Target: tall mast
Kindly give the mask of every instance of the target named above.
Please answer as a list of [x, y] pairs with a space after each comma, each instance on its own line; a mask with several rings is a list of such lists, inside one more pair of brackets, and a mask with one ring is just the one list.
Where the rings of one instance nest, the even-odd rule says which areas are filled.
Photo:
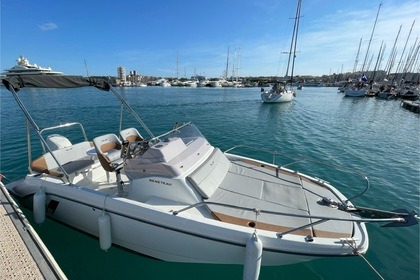
[[384, 42], [382, 41], [379, 52], [377, 58], [373, 73], [373, 76], [371, 80], [371, 86], [370, 84], [371, 89], [373, 85], [375, 79], [376, 73], [379, 67], [381, 58], [382, 58], [382, 52], [384, 51], [385, 45], [384, 47]]
[[291, 84], [293, 84], [293, 78], [294, 66], [296, 54], [298, 27], [300, 18], [301, 0], [298, 0], [298, 4], [297, 7], [295, 20], [294, 27], [290, 49], [288, 62], [286, 74], [286, 78], [288, 75], [289, 68], [291, 57], [292, 59], [291, 80]]
[[419, 51], [420, 45], [420, 44], [417, 43], [418, 39], [418, 37], [417, 37], [408, 55], [407, 56], [405, 65], [403, 69], [403, 78], [404, 80], [406, 75], [410, 70], [410, 69], [414, 63], [417, 57]]
[[241, 58], [241, 46], [238, 47], [238, 52], [236, 58], [237, 59], [236, 64], [236, 69], [235, 74], [236, 80], [237, 82], [239, 77], [239, 73]]
[[176, 69], [176, 78], [178, 79], [179, 72], [178, 69], [179, 60], [178, 59], [178, 52], [177, 50], [177, 54]]
[[405, 50], [407, 46], [407, 44], [411, 35], [412, 30], [415, 22], [415, 20], [414, 20], [411, 27], [407, 38], [402, 52], [401, 55], [400, 59], [398, 63], [397, 70], [396, 68], [397, 75], [400, 70], [400, 66], [403, 59], [403, 56], [405, 52]]
[[397, 43], [401, 30], [402, 26], [401, 24], [395, 40], [394, 43], [393, 47], [391, 51], [391, 53], [386, 66], [385, 68], [386, 72], [386, 78], [388, 77], [394, 64], [396, 53], [396, 43]]
[[380, 4], [378, 9], [376, 17], [372, 31], [368, 46], [365, 57], [364, 62], [362, 67], [362, 71], [363, 73], [364, 69], [367, 59], [369, 52], [370, 47], [372, 39], [376, 25], [380, 10], [380, 9], [382, 5], [383, 4]]
[[298, 8], [296, 16], [296, 28], [294, 44], [293, 57], [292, 63], [291, 80], [291, 85], [293, 86], [294, 67], [296, 55], [297, 41], [298, 35], [298, 31], [300, 19], [301, 1], [302, 0], [299, 0], [298, 3]]
[[234, 56], [233, 58], [232, 69], [231, 80], [233, 81], [235, 77], [235, 70], [236, 58], [236, 54], [237, 50], [235, 46]]
[[358, 49], [357, 54], [355, 60], [354, 68], [353, 69], [353, 73], [355, 73], [357, 69], [357, 67], [359, 56], [361, 45], [362, 41], [362, 37], [360, 40]]
[[227, 81], [228, 73], [229, 58], [229, 47], [228, 45], [227, 56], [226, 67], [225, 74], [225, 78]]
[[87, 75], [88, 79], [90, 77], [88, 68], [87, 63], [85, 58], [84, 61], [84, 62]]

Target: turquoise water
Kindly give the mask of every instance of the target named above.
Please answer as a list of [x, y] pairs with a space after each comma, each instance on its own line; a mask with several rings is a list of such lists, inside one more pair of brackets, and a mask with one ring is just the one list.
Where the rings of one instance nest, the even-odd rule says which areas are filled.
[[[176, 122], [193, 121], [212, 144], [224, 150], [236, 145], [243, 144], [265, 148], [293, 155], [313, 158], [362, 172], [370, 178], [371, 187], [366, 194], [353, 200], [356, 205], [391, 210], [402, 208], [419, 211], [420, 165], [420, 120], [418, 115], [400, 107], [400, 101], [388, 101], [371, 98], [346, 98], [334, 88], [303, 88], [292, 103], [278, 104], [262, 104], [259, 97], [259, 88], [240, 89], [184, 88], [147, 87], [119, 89], [155, 135], [168, 131]], [[106, 252], [100, 250], [98, 240], [53, 221], [49, 220], [35, 228], [66, 274], [71, 279], [242, 279], [242, 266], [236, 265], [184, 264], [164, 262], [128, 252], [114, 246]], [[51, 89], [45, 90], [25, 89], [18, 93], [41, 128], [62, 122], [79, 121], [83, 124], [90, 139], [101, 134], [119, 131], [119, 106], [114, 96], [110, 93], [87, 88], [67, 90], [63, 96], [62, 91]], [[385, 279], [419, 279], [419, 226], [399, 228], [381, 228], [379, 224], [367, 224], [371, 245], [365, 257]], [[6, 176], [5, 182], [23, 177], [27, 173], [26, 130], [24, 117], [10, 93], [1, 87], [1, 173]], [[325, 258], [301, 264], [277, 267], [263, 267], [259, 279], [377, 279], [376, 275], [360, 257], [346, 258]], [[363, 181], [356, 177], [313, 162], [294, 166], [299, 170], [325, 179], [333, 183], [349, 197], [364, 188]], [[124, 127], [134, 125], [134, 119], [127, 118]], [[32, 219], [31, 212], [24, 210], [28, 217]], [[40, 150], [34, 149], [35, 154]]]

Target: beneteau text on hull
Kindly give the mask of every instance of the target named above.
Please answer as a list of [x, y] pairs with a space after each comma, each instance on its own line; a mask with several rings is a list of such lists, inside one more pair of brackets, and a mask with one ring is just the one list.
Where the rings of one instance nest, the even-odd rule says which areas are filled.
[[[30, 201], [33, 206], [35, 221], [40, 224], [46, 216], [99, 238], [101, 248], [105, 250], [113, 244], [162, 260], [180, 262], [242, 264], [259, 267], [259, 260], [264, 265], [281, 265], [301, 262], [321, 257], [334, 256], [351, 256], [366, 253], [369, 243], [365, 223], [376, 221], [396, 223], [408, 225], [416, 221], [412, 214], [387, 212], [357, 207], [336, 188], [327, 182], [284, 167], [240, 155], [232, 149], [225, 152], [211, 145], [193, 123], [177, 124], [165, 134], [158, 136], [153, 134], [122, 96], [104, 80], [70, 76], [22, 76], [4, 79], [3, 83], [13, 95], [41, 142], [44, 153], [36, 159], [30, 159], [30, 173], [23, 179], [7, 184], [7, 189], [24, 203]], [[130, 112], [139, 123], [138, 127], [121, 128], [118, 133], [113, 132], [95, 137], [92, 142], [87, 139], [83, 126], [79, 123], [68, 123], [40, 129], [18, 96], [17, 91], [24, 87], [76, 87], [93, 86], [113, 93], [122, 104], [121, 109]], [[65, 127], [80, 129], [81, 141], [76, 141], [57, 133]]]

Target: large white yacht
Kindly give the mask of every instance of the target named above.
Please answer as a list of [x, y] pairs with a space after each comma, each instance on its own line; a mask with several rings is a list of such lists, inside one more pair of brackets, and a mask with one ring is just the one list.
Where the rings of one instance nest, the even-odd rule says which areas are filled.
[[20, 57], [17, 60], [17, 64], [13, 67], [9, 69], [5, 69], [3, 74], [2, 75], [8, 77], [20, 75], [63, 75], [63, 73], [61, 72], [51, 71], [53, 70], [49, 67], [50, 68], [45, 68], [38, 66], [35, 64], [30, 64], [28, 59], [22, 56], [18, 56]]

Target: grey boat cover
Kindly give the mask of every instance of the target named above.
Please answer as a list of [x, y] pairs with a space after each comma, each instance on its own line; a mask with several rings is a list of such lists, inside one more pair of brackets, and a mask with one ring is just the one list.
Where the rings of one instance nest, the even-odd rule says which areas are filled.
[[23, 75], [21, 76], [16, 76], [4, 78], [2, 82], [9, 91], [13, 88], [15, 92], [18, 92], [21, 88], [26, 87], [49, 88], [72, 88], [89, 86], [93, 86], [102, 90], [108, 91], [111, 88], [105, 77], [84, 77], [80, 76], [60, 75]]

